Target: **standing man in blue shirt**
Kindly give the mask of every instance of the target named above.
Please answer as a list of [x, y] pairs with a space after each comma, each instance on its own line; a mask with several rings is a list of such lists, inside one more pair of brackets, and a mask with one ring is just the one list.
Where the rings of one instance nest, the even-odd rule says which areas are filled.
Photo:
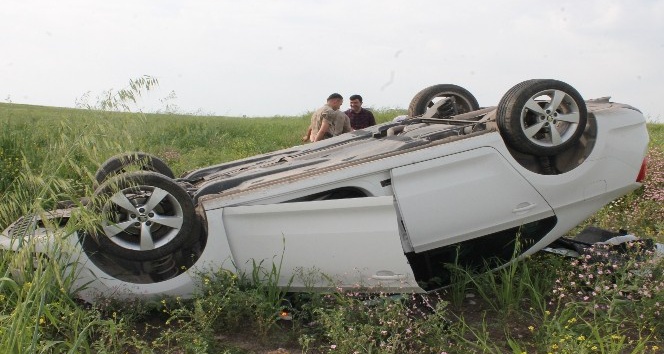
[[361, 96], [357, 94], [350, 96], [350, 109], [346, 110], [345, 113], [349, 118], [351, 127], [355, 130], [365, 128], [376, 124], [374, 116], [371, 111], [362, 108], [363, 101]]

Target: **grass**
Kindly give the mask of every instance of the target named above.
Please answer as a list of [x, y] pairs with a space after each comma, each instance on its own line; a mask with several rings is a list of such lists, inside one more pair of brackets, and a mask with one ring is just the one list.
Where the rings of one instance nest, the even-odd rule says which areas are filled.
[[[33, 263], [29, 245], [19, 254], [0, 254], [0, 353], [261, 353], [284, 348], [280, 353], [355, 353], [656, 353], [664, 351], [664, 266], [635, 243], [628, 258], [599, 248], [582, 259], [573, 260], [540, 253], [493, 273], [477, 274], [464, 269], [453, 269], [458, 282], [444, 291], [426, 295], [361, 294], [352, 292], [331, 294], [309, 293], [288, 294], [269, 281], [279, 274], [279, 258], [272, 264], [255, 263], [253, 273], [239, 276], [225, 271], [199, 275], [203, 290], [191, 300], [174, 298], [152, 303], [117, 303], [110, 300], [91, 306], [79, 303], [71, 296], [73, 281], [66, 269], [71, 263], [61, 252]], [[27, 213], [40, 213], [53, 207], [58, 200], [74, 200], [91, 195], [96, 168], [109, 157], [125, 151], [144, 151], [161, 157], [179, 175], [187, 170], [297, 145], [310, 120], [308, 114], [297, 117], [247, 118], [135, 113], [66, 109], [0, 103], [0, 229]], [[578, 227], [593, 225], [614, 230], [625, 229], [637, 235], [664, 243], [664, 124], [650, 124], [649, 172], [645, 187], [609, 204]], [[404, 111], [387, 109], [375, 111], [378, 122], [388, 121]], [[276, 315], [287, 308], [294, 319], [285, 322]], [[20, 275], [9, 271], [21, 267]]]

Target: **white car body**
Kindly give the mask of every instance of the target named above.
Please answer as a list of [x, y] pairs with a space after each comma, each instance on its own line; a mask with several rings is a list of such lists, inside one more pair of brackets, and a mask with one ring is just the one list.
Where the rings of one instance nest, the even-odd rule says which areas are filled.
[[[380, 134], [394, 124], [388, 123], [318, 142], [192, 172], [180, 178], [196, 185], [191, 194], [204, 226], [203, 237], [196, 247], [196, 260], [174, 275], [157, 279], [145, 269], [137, 275], [128, 270], [136, 265], [143, 269], [154, 261], [128, 262], [129, 266], [116, 268], [118, 258], [97, 255], [82, 248], [78, 232], [66, 237], [72, 259], [77, 261], [78, 285], [85, 285], [78, 295], [89, 302], [100, 296], [123, 297], [188, 296], [196, 292], [199, 276], [223, 268], [238, 273], [250, 273], [257, 263], [269, 269], [274, 264], [280, 268], [279, 284], [293, 291], [348, 289], [368, 289], [390, 292], [424, 292], [441, 285], [429, 280], [445, 277], [441, 263], [454, 263], [454, 254], [467, 255], [469, 266], [496, 256], [506, 261], [513, 255], [515, 234], [521, 234], [523, 244], [519, 256], [532, 254], [547, 246], [611, 201], [641, 186], [636, 177], [642, 170], [648, 142], [644, 116], [632, 107], [603, 99], [587, 101], [588, 122], [583, 135], [575, 147], [556, 156], [559, 173], [545, 174], [533, 166], [538, 159], [513, 150], [505, 141], [495, 123], [496, 108], [491, 107], [459, 115], [458, 120], [474, 120], [484, 125], [481, 130], [459, 133], [455, 122], [421, 123], [408, 134], [384, 137]], [[37, 252], [48, 253], [54, 231], [40, 226], [38, 219], [25, 217], [0, 234], [0, 249], [19, 251], [22, 242], [38, 238]], [[248, 175], [228, 188], [211, 187], [219, 177]], [[329, 192], [347, 190], [362, 195], [326, 200]], [[447, 130], [454, 131], [454, 136], [430, 139], [426, 137]], [[72, 210], [56, 211], [66, 217]], [[428, 142], [419, 145], [412, 143], [423, 139]]]

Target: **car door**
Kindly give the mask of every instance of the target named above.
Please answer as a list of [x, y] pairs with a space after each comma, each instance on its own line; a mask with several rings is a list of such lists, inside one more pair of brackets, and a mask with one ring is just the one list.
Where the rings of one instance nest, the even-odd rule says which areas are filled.
[[554, 215], [553, 211], [544, 199], [520, 173], [493, 147], [482, 147], [396, 168], [391, 171], [392, 185], [407, 237], [414, 252], [421, 252], [479, 237]]
[[256, 264], [262, 264], [263, 270], [271, 271], [273, 264], [279, 272], [279, 285], [284, 286], [290, 285], [290, 290], [309, 290], [343, 288], [348, 289], [380, 286], [381, 290], [420, 291], [404, 254], [399, 233], [396, 210], [392, 196], [373, 197], [229, 207], [208, 212], [208, 218], [217, 219], [221, 214], [223, 229], [211, 230], [211, 237], [227, 237], [233, 261], [240, 272], [251, 274]]

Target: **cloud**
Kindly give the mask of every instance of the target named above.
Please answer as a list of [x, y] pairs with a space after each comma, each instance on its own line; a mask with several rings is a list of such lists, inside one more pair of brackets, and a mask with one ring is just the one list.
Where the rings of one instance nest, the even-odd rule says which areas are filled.
[[637, 106], [652, 117], [661, 116], [664, 111], [659, 95], [664, 77], [660, 64], [664, 58], [664, 4], [660, 1], [605, 1], [561, 2], [516, 0], [497, 2], [486, 0], [472, 2], [387, 0], [383, 2], [266, 0], [230, 1], [134, 1], [92, 2], [80, 0], [44, 1], [8, 1], [0, 14], [0, 32], [3, 37], [3, 55], [0, 59], [0, 95], [21, 103], [70, 106], [85, 92], [121, 88], [132, 78], [151, 74], [159, 79], [161, 88], [152, 95], [154, 102], [175, 90], [182, 111], [202, 111], [231, 115], [265, 116], [298, 114], [317, 108], [331, 92], [363, 94], [367, 107], [406, 107], [413, 95], [424, 87], [440, 83], [453, 83], [469, 88], [483, 105], [495, 105], [508, 88], [523, 80], [533, 78], [554, 78], [570, 82], [587, 98], [611, 95], [617, 100]]

